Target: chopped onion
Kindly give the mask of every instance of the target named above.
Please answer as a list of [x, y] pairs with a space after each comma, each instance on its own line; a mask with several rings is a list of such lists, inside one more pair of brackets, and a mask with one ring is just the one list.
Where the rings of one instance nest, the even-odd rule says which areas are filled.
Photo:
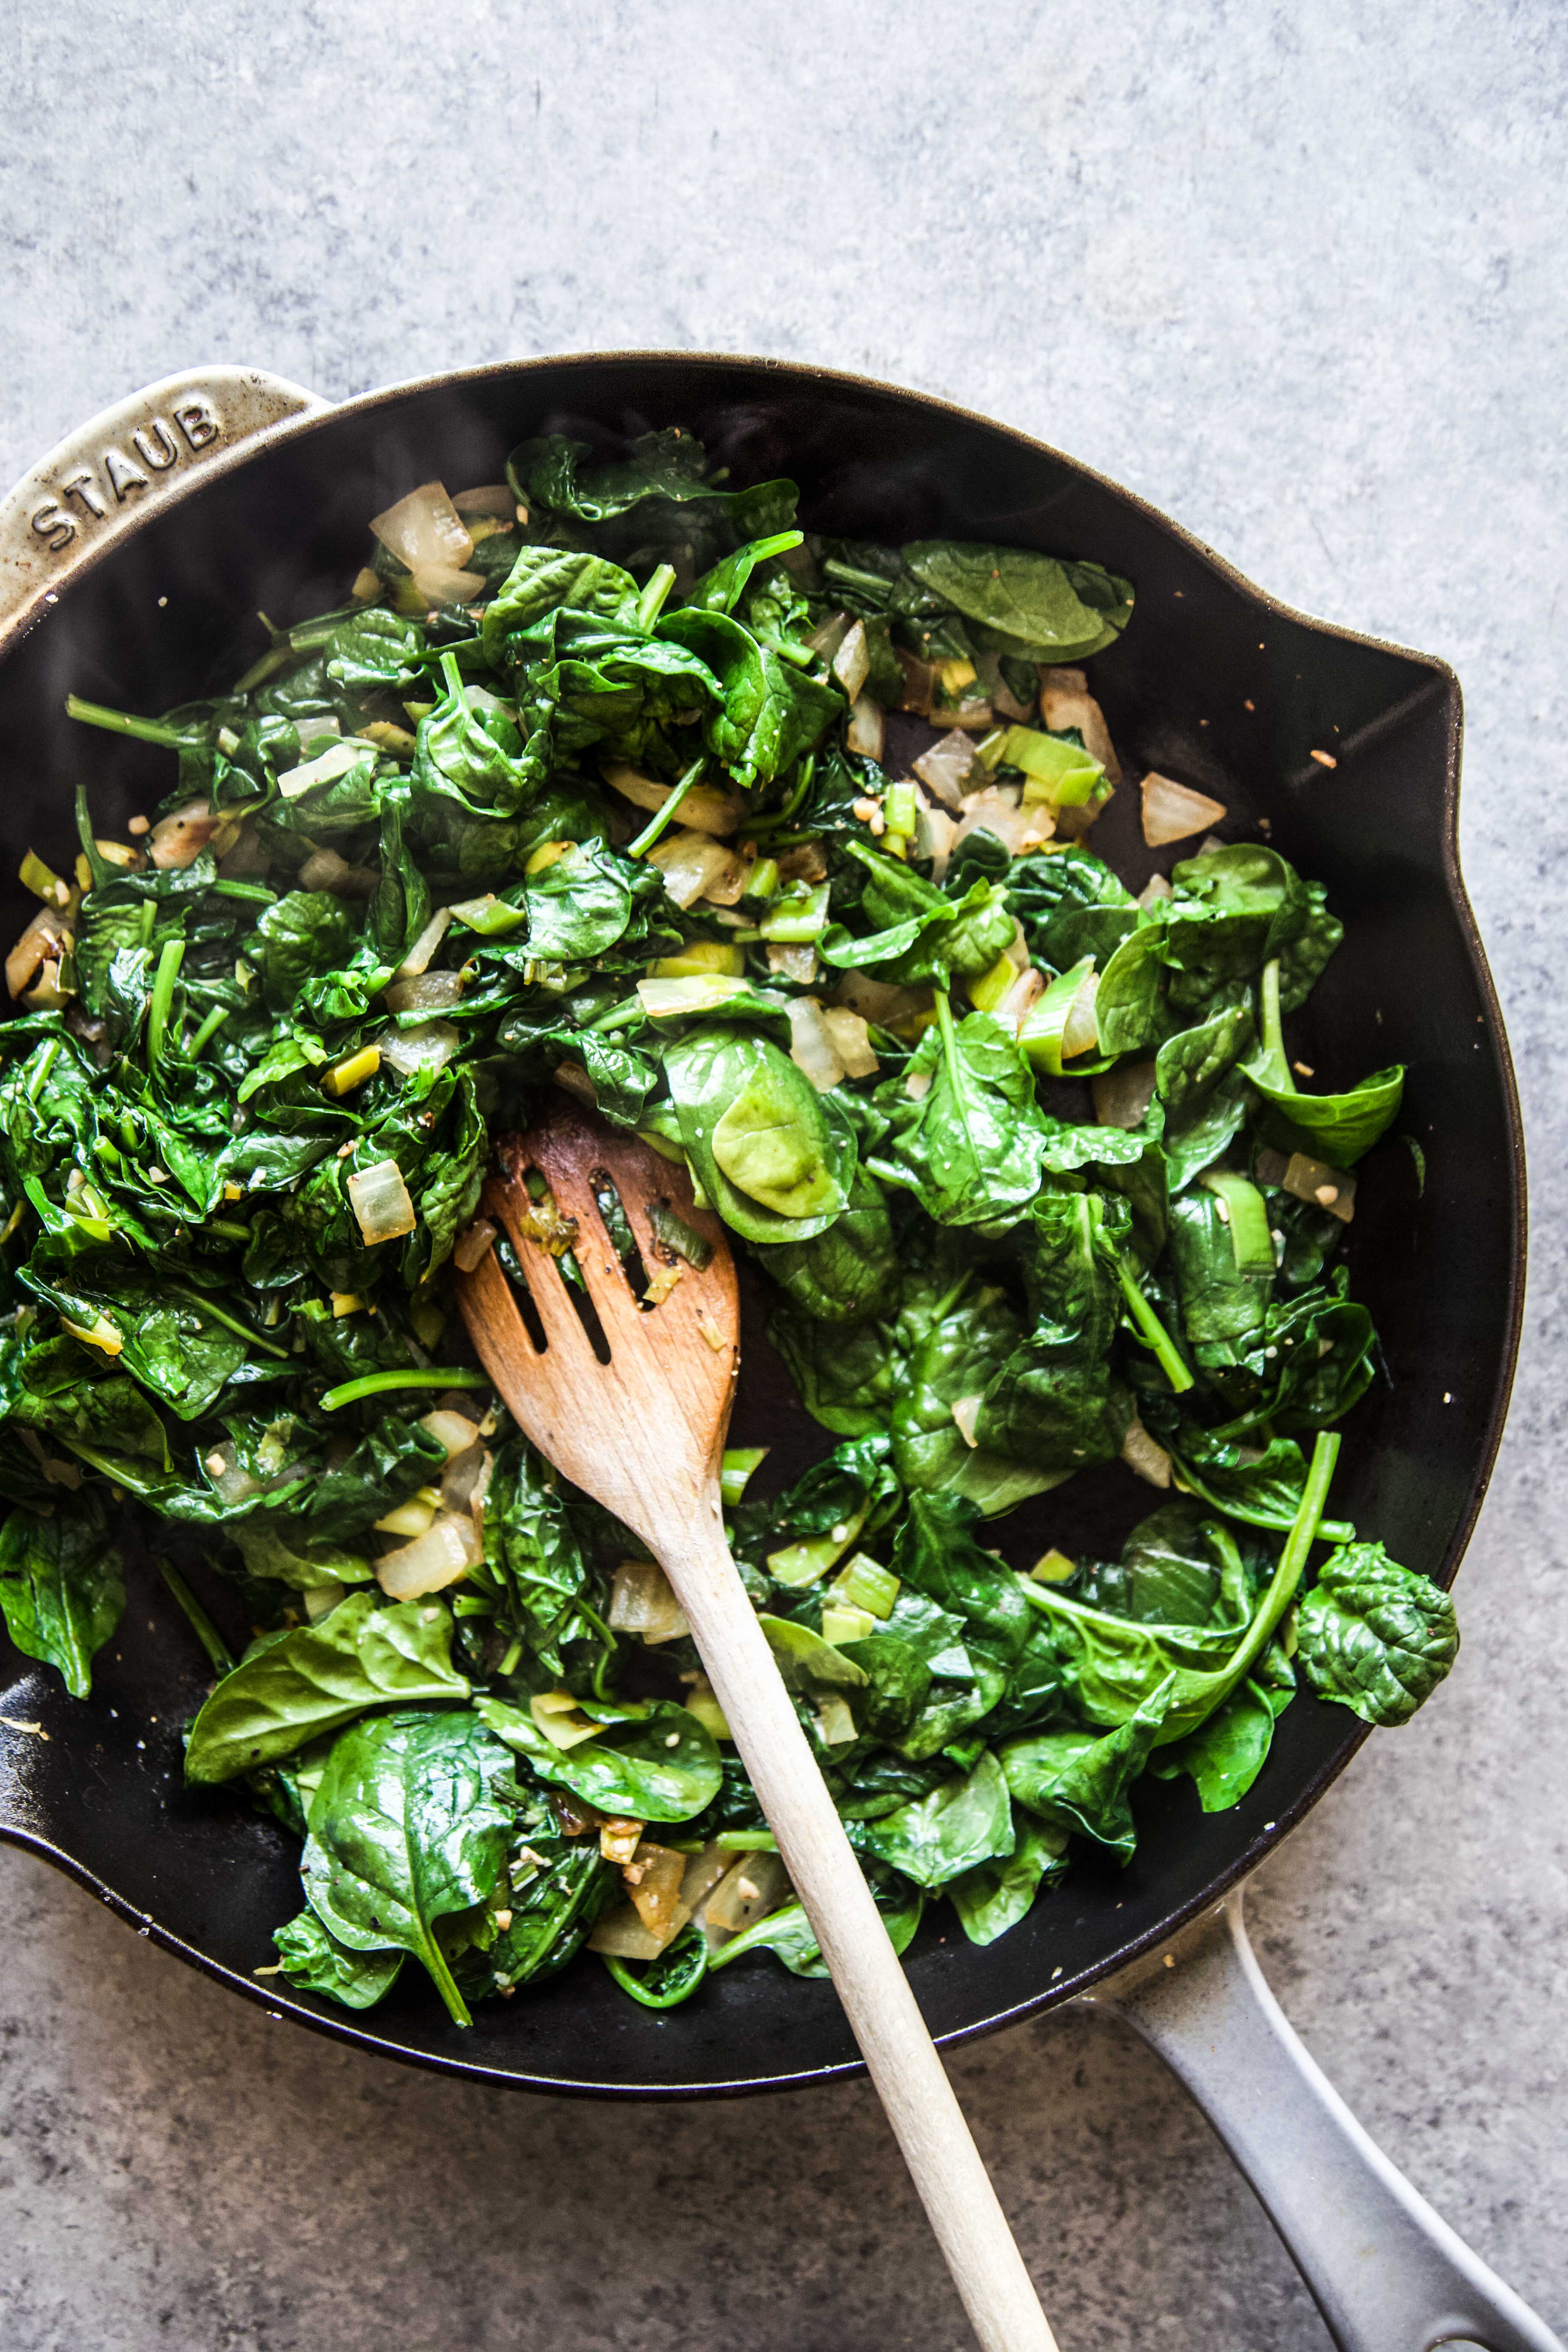
[[741, 864], [731, 852], [703, 831], [679, 826], [647, 852], [648, 861], [661, 869], [668, 896], [684, 909], [726, 879]]
[[153, 827], [148, 839], [148, 852], [153, 866], [164, 869], [188, 867], [230, 820], [211, 811], [205, 800], [195, 801], [159, 821]]
[[853, 702], [849, 713], [845, 742], [848, 751], [880, 763], [883, 756], [885, 737], [885, 719], [881, 707], [870, 698], [861, 696]]
[[1061, 1052], [1064, 1061], [1098, 1049], [1100, 1041], [1094, 1009], [1100, 976], [1091, 971], [1087, 974], [1074, 1000], [1063, 1029]]
[[831, 614], [806, 635], [805, 642], [807, 646], [830, 664], [851, 631], [851, 617], [842, 610]]
[[1053, 812], [1042, 803], [1020, 807], [1017, 787], [989, 785], [966, 796], [962, 804], [962, 815], [953, 841], [954, 849], [970, 833], [982, 829], [994, 834], [1014, 856], [1037, 847], [1053, 833]]
[[932, 666], [902, 648], [895, 647], [895, 654], [903, 673], [903, 687], [900, 706], [900, 709], [924, 717], [929, 715], [935, 682]]
[[379, 889], [381, 876], [376, 869], [353, 866], [331, 847], [315, 850], [299, 872], [299, 887], [305, 891], [323, 891], [342, 897], [369, 898]]
[[1152, 876], [1138, 897], [1138, 902], [1141, 907], [1149, 908], [1173, 897], [1173, 890], [1169, 881], [1163, 875], [1157, 873]]
[[371, 520], [371, 532], [422, 582], [421, 575], [460, 574], [473, 552], [473, 541], [442, 484], [434, 480], [416, 488]]
[[[679, 803], [679, 821], [687, 829], [725, 837], [733, 832], [746, 812], [742, 795], [699, 784], [689, 789]], [[605, 781], [616, 793], [638, 807], [656, 813], [669, 797], [673, 787], [645, 776], [628, 765], [610, 762], [602, 771]]]
[[475, 1269], [494, 1244], [498, 1229], [490, 1219], [481, 1217], [474, 1220], [458, 1238], [454, 1249], [454, 1261], [459, 1271], [469, 1273]]
[[831, 1045], [844, 1067], [845, 1074], [853, 1079], [873, 1075], [879, 1067], [879, 1056], [869, 1042], [868, 1023], [861, 1014], [844, 1007], [824, 1007], [822, 1016]]
[[904, 1024], [932, 1009], [930, 990], [891, 985], [853, 970], [843, 975], [835, 992], [837, 1003], [861, 1015], [867, 1022], [896, 1033]]
[[[453, 1058], [460, 1045], [460, 1034], [453, 1024], [437, 1020], [426, 1022], [415, 1027], [386, 1033], [379, 1042], [382, 1063], [405, 1078], [423, 1070], [438, 1070]], [[409, 1226], [402, 1230], [412, 1230], [412, 1216]]]
[[686, 1865], [680, 1885], [679, 1897], [689, 1915], [697, 1911], [719, 1883], [735, 1864], [734, 1852], [712, 1840], [699, 1853], [686, 1857]]
[[725, 910], [735, 906], [745, 896], [750, 885], [752, 865], [736, 856], [731, 856], [728, 867], [715, 881], [711, 882], [700, 900], [693, 903], [700, 909]]
[[709, 1898], [701, 1915], [708, 1928], [733, 1934], [773, 1908], [790, 1894], [790, 1885], [781, 1857], [766, 1851], [742, 1853]]
[[226, 1507], [230, 1507], [261, 1492], [261, 1484], [252, 1474], [237, 1463], [235, 1444], [230, 1442], [215, 1448], [204, 1456], [204, 1465], [215, 1490]]
[[444, 1447], [449, 1463], [471, 1448], [478, 1441], [478, 1424], [463, 1413], [448, 1408], [437, 1408], [423, 1417], [418, 1423]]
[[917, 803], [915, 856], [931, 861], [932, 878], [940, 887], [945, 877], [957, 828], [954, 817], [944, 808], [934, 806], [921, 793]]
[[453, 509], [460, 516], [468, 515], [499, 518], [510, 524], [516, 519], [516, 506], [510, 488], [503, 482], [479, 486], [454, 494], [452, 499]]
[[645, 1838], [640, 1841], [631, 1864], [622, 1871], [633, 1905], [643, 1926], [652, 1936], [663, 1936], [675, 1927], [682, 1910], [681, 1887], [688, 1857], [678, 1852], [653, 1844]]
[[443, 907], [435, 912], [398, 968], [395, 977], [400, 982], [423, 975], [452, 921], [452, 912], [450, 907]]
[[982, 1394], [976, 1393], [955, 1400], [951, 1408], [952, 1417], [967, 1446], [973, 1449], [977, 1446], [976, 1425], [979, 1412], [984, 1400]]
[[1170, 1455], [1151, 1435], [1134, 1412], [1121, 1448], [1121, 1458], [1137, 1475], [1157, 1488], [1169, 1488], [1172, 1483], [1172, 1460]]
[[858, 701], [870, 668], [870, 654], [864, 621], [857, 618], [831, 659], [832, 673], [852, 706]]
[[1121, 773], [1100, 704], [1085, 690], [1082, 671], [1056, 669], [1047, 667], [1041, 669], [1043, 726], [1051, 733], [1061, 734], [1073, 728], [1080, 733], [1087, 752], [1100, 764], [1113, 787], [1121, 782]]
[[463, 982], [459, 972], [443, 970], [433, 973], [426, 971], [409, 978], [395, 981], [384, 991], [387, 1009], [395, 1014], [416, 1012], [432, 1013], [453, 1006], [460, 1001]]
[[351, 739], [332, 742], [315, 757], [280, 773], [278, 780], [279, 790], [285, 798], [293, 799], [347, 773], [366, 756], [367, 747]]
[[66, 932], [66, 918], [57, 908], [41, 907], [32, 918], [5, 959], [5, 976], [8, 992], [15, 1000], [37, 977], [47, 959], [58, 960]]
[[1146, 844], [1152, 848], [1192, 836], [1224, 820], [1227, 814], [1225, 805], [1152, 770], [1142, 781], [1142, 828]]
[[1019, 977], [995, 1009], [995, 1018], [1017, 1033], [1044, 990], [1045, 982], [1043, 974], [1032, 966], [1020, 972]]
[[340, 1584], [332, 1583], [304, 1590], [301, 1595], [307, 1620], [312, 1624], [321, 1621], [346, 1597], [347, 1588]]
[[396, 1601], [413, 1600], [443, 1589], [460, 1580], [483, 1556], [471, 1519], [445, 1512], [436, 1517], [429, 1528], [410, 1542], [387, 1554], [376, 1563], [376, 1580], [382, 1590]]
[[589, 1109], [596, 1109], [598, 1106], [596, 1087], [585, 1067], [574, 1060], [565, 1059], [557, 1065], [552, 1074], [552, 1082]]
[[690, 1633], [689, 1624], [661, 1568], [650, 1560], [625, 1560], [616, 1568], [607, 1621], [615, 1630], [637, 1633], [650, 1646]]
[[1122, 1066], [1093, 1076], [1091, 1083], [1096, 1121], [1101, 1125], [1131, 1129], [1141, 1126], [1153, 1096], [1157, 1065], [1152, 1059]]
[[913, 772], [935, 799], [955, 812], [961, 805], [964, 790], [977, 764], [975, 746], [971, 737], [961, 730], [955, 729], [942, 736], [912, 763]]
[[469, 1527], [473, 1527], [472, 1498], [480, 1485], [491, 1458], [484, 1446], [477, 1441], [450, 1460], [441, 1483], [440, 1500], [444, 1511], [461, 1517]]
[[1299, 1152], [1291, 1155], [1282, 1180], [1282, 1189], [1304, 1202], [1323, 1210], [1347, 1223], [1353, 1219], [1356, 1179], [1348, 1172]]
[[375, 1246], [415, 1231], [416, 1221], [414, 1206], [397, 1162], [390, 1158], [348, 1177], [349, 1199], [366, 1245]]
[[809, 995], [791, 1000], [788, 1010], [791, 1032], [791, 1060], [802, 1070], [818, 1092], [827, 1092], [845, 1077], [846, 1068], [837, 1053], [819, 1003]]
[[630, 1902], [605, 1914], [596, 1924], [588, 1939], [588, 1949], [615, 1958], [645, 1961], [658, 1958], [689, 1920], [691, 1913], [679, 1903], [668, 1924], [658, 1934], [649, 1931]]
[[767, 958], [770, 971], [798, 984], [809, 986], [816, 977], [817, 960], [816, 947], [810, 943], [783, 943], [768, 942]]

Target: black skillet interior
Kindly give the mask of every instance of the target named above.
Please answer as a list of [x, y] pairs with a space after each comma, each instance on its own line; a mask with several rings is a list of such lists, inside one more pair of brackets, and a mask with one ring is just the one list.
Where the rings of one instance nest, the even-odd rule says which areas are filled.
[[[1137, 583], [1135, 620], [1093, 672], [1129, 781], [1094, 838], [1134, 887], [1181, 853], [1143, 848], [1132, 779], [1152, 765], [1226, 802], [1225, 837], [1267, 837], [1329, 889], [1348, 937], [1290, 1040], [1325, 1088], [1399, 1058], [1411, 1066], [1401, 1129], [1426, 1158], [1390, 1139], [1365, 1163], [1350, 1252], [1355, 1291], [1373, 1306], [1392, 1375], [1351, 1416], [1333, 1504], [1412, 1567], [1450, 1580], [1485, 1486], [1508, 1398], [1522, 1270], [1522, 1160], [1505, 1037], [1454, 862], [1459, 692], [1442, 665], [1310, 624], [1278, 608], [1145, 505], [1033, 442], [936, 403], [847, 378], [756, 362], [637, 355], [494, 368], [353, 403], [210, 478], [91, 566], [0, 666], [6, 876], [27, 845], [69, 861], [71, 789], [87, 777], [98, 828], [112, 834], [172, 787], [167, 754], [77, 729], [62, 714], [67, 690], [149, 713], [226, 684], [265, 643], [256, 609], [288, 621], [336, 604], [364, 554], [366, 519], [420, 480], [493, 481], [516, 439], [556, 428], [599, 442], [668, 423], [692, 428], [742, 482], [785, 471], [801, 482], [807, 525], [896, 541], [942, 532], [1099, 559]], [[183, 1790], [179, 1728], [204, 1692], [204, 1662], [146, 1562], [136, 1565], [126, 1621], [85, 1705], [7, 1648], [0, 1717], [43, 1723], [48, 1740], [0, 1724], [0, 1832], [59, 1862], [168, 1947], [276, 2008], [390, 2056], [542, 2087], [665, 2095], [797, 2083], [857, 2063], [833, 1990], [759, 1959], [727, 1972], [668, 2016], [633, 2007], [591, 1960], [458, 2032], [410, 1972], [383, 2008], [355, 2020], [250, 1973], [275, 1959], [269, 1935], [300, 1904], [295, 1850], [279, 1831], [224, 1799]], [[1075, 1992], [1221, 1892], [1311, 1804], [1364, 1737], [1348, 1714], [1303, 1696], [1284, 1717], [1266, 1773], [1237, 1811], [1205, 1817], [1187, 1782], [1142, 1784], [1139, 1855], [1123, 1874], [1079, 1862], [1063, 1889], [990, 1948], [968, 1947], [946, 1906], [927, 1918], [908, 1965], [934, 2032], [960, 2038]], [[1052, 1539], [1075, 1553], [1114, 1541], [1156, 1498], [1118, 1466], [1040, 1500], [1001, 1530], [1021, 1560]], [[753, 1283], [734, 1440], [774, 1444], [764, 1475], [780, 1484], [831, 1442], [802, 1412], [765, 1341]], [[8, 881], [0, 935], [15, 937], [32, 904]]]

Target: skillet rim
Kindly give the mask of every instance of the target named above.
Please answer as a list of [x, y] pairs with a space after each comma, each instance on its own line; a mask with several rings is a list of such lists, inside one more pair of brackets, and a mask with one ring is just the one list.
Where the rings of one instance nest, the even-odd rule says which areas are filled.
[[[286, 443], [305, 437], [346, 415], [368, 415], [418, 395], [565, 370], [588, 373], [608, 366], [725, 370], [855, 391], [994, 434], [1097, 486], [1179, 546], [1259, 611], [1334, 643], [1362, 647], [1418, 665], [1444, 692], [1445, 748], [1440, 832], [1442, 881], [1479, 998], [1501, 1100], [1509, 1164], [1509, 1283], [1504, 1339], [1467, 1503], [1444, 1553], [1438, 1581], [1451, 1588], [1484, 1503], [1505, 1429], [1521, 1338], [1528, 1239], [1527, 1175], [1522, 1116], [1502, 1012], [1460, 866], [1458, 825], [1463, 724], [1461, 689], [1453, 667], [1437, 656], [1319, 618], [1277, 598], [1142, 494], [1032, 435], [957, 403], [854, 372], [745, 353], [657, 348], [571, 352], [454, 369], [371, 390], [268, 425], [169, 488], [113, 539], [80, 552], [50, 605], [40, 604], [8, 630], [0, 625], [0, 665], [64, 604], [77, 585], [133, 540], [145, 524]], [[858, 2057], [773, 2074], [695, 2083], [639, 2084], [538, 2074], [408, 2045], [258, 1985], [161, 1926], [41, 1832], [0, 1817], [0, 1843], [32, 1852], [96, 1895], [140, 1934], [268, 2012], [384, 2058], [510, 2089], [642, 2101], [749, 2095], [801, 2088], [865, 2072]], [[1066, 2003], [1133, 1965], [1219, 1902], [1286, 1839], [1356, 1755], [1372, 1727], [1352, 1717], [1350, 1728], [1289, 1804], [1205, 1886], [1105, 1959], [985, 2017], [934, 2035], [940, 2047], [955, 2047]]]

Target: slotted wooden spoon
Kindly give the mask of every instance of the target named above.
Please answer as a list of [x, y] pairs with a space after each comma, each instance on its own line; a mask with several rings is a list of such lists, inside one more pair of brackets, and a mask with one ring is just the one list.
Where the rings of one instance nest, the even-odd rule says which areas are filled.
[[[1057, 2352], [1056, 2345], [985, 2169], [726, 1546], [718, 1479], [740, 1358], [735, 1268], [719, 1221], [695, 1209], [687, 1175], [637, 1141], [565, 1105], [500, 1147], [503, 1174], [487, 1181], [483, 1210], [504, 1228], [522, 1266], [546, 1344], [538, 1349], [493, 1251], [458, 1282], [462, 1312], [480, 1359], [518, 1423], [542, 1454], [639, 1536], [664, 1568], [680, 1604], [980, 2343], [990, 2352]], [[609, 1347], [609, 1362], [600, 1361], [539, 1226], [525, 1179], [531, 1168], [543, 1176], [560, 1216], [576, 1221], [574, 1252]], [[638, 1304], [597, 1204], [606, 1181], [615, 1186], [648, 1274], [679, 1264], [680, 1276], [655, 1307]], [[658, 1244], [649, 1210], [661, 1201], [712, 1245], [712, 1262], [698, 1272]]]

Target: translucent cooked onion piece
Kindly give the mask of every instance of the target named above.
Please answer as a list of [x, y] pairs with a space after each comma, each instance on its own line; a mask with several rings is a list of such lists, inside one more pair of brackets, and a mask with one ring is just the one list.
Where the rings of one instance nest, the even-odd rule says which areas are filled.
[[864, 622], [858, 618], [846, 633], [831, 659], [832, 673], [852, 706], [858, 701], [870, 669], [870, 651]]
[[371, 532], [416, 576], [463, 572], [473, 552], [473, 541], [441, 482], [432, 481], [419, 487], [371, 520]]
[[1052, 836], [1056, 824], [1052, 810], [1043, 803], [1021, 807], [1016, 788], [989, 785], [967, 796], [962, 803], [962, 814], [953, 842], [953, 848], [976, 829], [990, 832], [1004, 843], [1012, 856], [1026, 853]]
[[405, 1545], [384, 1556], [376, 1564], [376, 1580], [384, 1591], [396, 1601], [415, 1600], [459, 1581], [482, 1557], [482, 1549], [470, 1517], [443, 1512], [436, 1517], [428, 1528]]
[[1121, 773], [1100, 706], [1088, 692], [1082, 669], [1045, 666], [1040, 668], [1042, 723], [1047, 730], [1057, 735], [1076, 728], [1081, 737], [1088, 754], [1100, 764], [1112, 786], [1121, 783]]
[[347, 1188], [351, 1205], [366, 1245], [374, 1246], [414, 1232], [416, 1223], [416, 1212], [397, 1161], [388, 1159], [348, 1177]]
[[460, 1272], [469, 1273], [474, 1270], [492, 1246], [497, 1237], [497, 1227], [489, 1218], [480, 1217], [475, 1219], [458, 1238], [454, 1249], [454, 1262]]
[[478, 1443], [478, 1424], [462, 1412], [446, 1408], [437, 1408], [421, 1418], [419, 1424], [446, 1449], [448, 1464]]
[[47, 961], [58, 961], [63, 950], [62, 944], [66, 932], [65, 918], [58, 908], [46, 906], [35, 913], [5, 959], [5, 976], [8, 992], [13, 999], [19, 998], [39, 975]]
[[1157, 1066], [1152, 1059], [1123, 1066], [1095, 1076], [1091, 1082], [1096, 1121], [1100, 1125], [1133, 1129], [1142, 1124], [1153, 1096]]
[[692, 906], [699, 898], [709, 896], [741, 869], [741, 860], [709, 834], [682, 825], [677, 827], [647, 853], [648, 861], [660, 868], [668, 893], [682, 909]]
[[1095, 1013], [1095, 1001], [1099, 985], [1099, 975], [1091, 971], [1086, 976], [1074, 1000], [1062, 1033], [1062, 1055], [1065, 1061], [1098, 1050], [1100, 1042]]
[[413, 1028], [387, 1032], [379, 1041], [381, 1061], [404, 1078], [422, 1070], [437, 1070], [450, 1061], [460, 1045], [460, 1034], [452, 1023], [430, 1020]]
[[1137, 1475], [1156, 1487], [1168, 1489], [1172, 1483], [1172, 1458], [1144, 1427], [1135, 1412], [1121, 1446], [1121, 1458]]
[[691, 1629], [661, 1567], [649, 1560], [623, 1560], [616, 1570], [607, 1620], [613, 1629], [639, 1636], [645, 1643], [653, 1645], [688, 1634]]
[[[746, 804], [739, 794], [700, 784], [690, 787], [680, 801], [680, 824], [688, 829], [722, 837], [731, 834], [743, 817]], [[637, 807], [656, 813], [669, 797], [673, 786], [645, 776], [625, 763], [606, 763], [602, 772], [611, 788]]]
[[227, 823], [234, 822], [212, 811], [205, 800], [191, 803], [162, 819], [153, 826], [148, 840], [148, 853], [152, 865], [162, 869], [187, 868]]
[[832, 1046], [849, 1078], [858, 1078], [873, 1075], [879, 1067], [879, 1056], [870, 1044], [867, 1019], [847, 1007], [822, 1008], [822, 1018]]
[[976, 749], [972, 736], [956, 728], [941, 738], [912, 763], [913, 772], [935, 799], [954, 812], [960, 808], [964, 792], [973, 776], [977, 764]]
[[707, 1901], [701, 1916], [708, 1929], [734, 1934], [788, 1898], [791, 1889], [781, 1856], [770, 1852], [743, 1853]]
[[1356, 1181], [1354, 1175], [1301, 1153], [1293, 1153], [1280, 1181], [1284, 1191], [1348, 1223], [1353, 1218]]
[[459, 972], [444, 970], [395, 981], [385, 991], [384, 998], [388, 1010], [398, 1014], [415, 1012], [432, 1013], [448, 1008], [461, 1001], [462, 980]]
[[812, 996], [793, 999], [787, 1008], [791, 1032], [791, 1060], [800, 1068], [818, 1092], [826, 1092], [839, 1084], [846, 1075], [846, 1066], [838, 1054], [820, 1003]]
[[443, 907], [434, 913], [405, 956], [395, 975], [396, 982], [403, 982], [424, 974], [453, 919], [450, 907]]
[[883, 757], [885, 738], [885, 719], [881, 707], [870, 698], [862, 696], [852, 704], [846, 732], [846, 743], [848, 751], [880, 763]]
[[1152, 771], [1142, 780], [1142, 828], [1146, 845], [1153, 848], [1196, 835], [1223, 821], [1228, 813], [1224, 804]]
[[686, 1855], [651, 1843], [645, 1838], [640, 1841], [631, 1863], [623, 1869], [623, 1876], [640, 1921], [650, 1935], [662, 1937], [670, 1935], [689, 1919], [689, 1911], [682, 1905], [681, 1891], [687, 1859]]
[[588, 1938], [587, 1949], [615, 1958], [645, 1961], [658, 1958], [689, 1920], [690, 1911], [679, 1903], [669, 1921], [657, 1933], [649, 1930], [630, 1901], [608, 1913], [598, 1921]]

